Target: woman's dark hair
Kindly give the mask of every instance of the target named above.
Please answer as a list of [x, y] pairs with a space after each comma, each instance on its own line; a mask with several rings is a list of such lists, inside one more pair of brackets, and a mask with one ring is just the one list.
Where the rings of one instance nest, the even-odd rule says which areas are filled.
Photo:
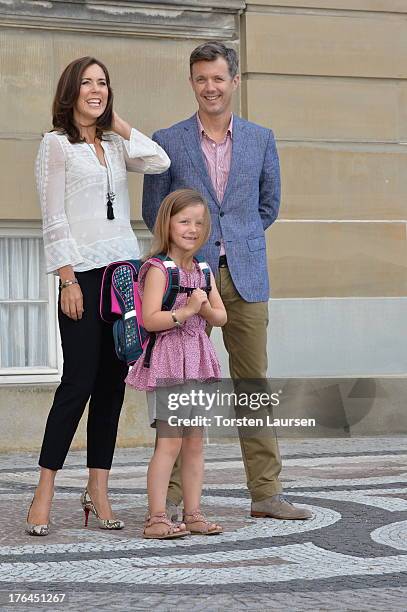
[[210, 41], [212, 42], [207, 42], [200, 45], [193, 50], [190, 56], [190, 73], [192, 77], [192, 69], [194, 64], [200, 61], [213, 61], [221, 57], [225, 59], [227, 63], [230, 76], [233, 78], [237, 75], [239, 64], [237, 53], [234, 49], [227, 47], [221, 42], [217, 41]]
[[101, 139], [104, 131], [107, 131], [111, 129], [113, 111], [113, 92], [110, 86], [110, 79], [108, 71], [105, 65], [94, 57], [86, 56], [73, 61], [66, 67], [62, 73], [58, 83], [52, 107], [53, 125], [53, 129], [61, 131], [65, 133], [71, 143], [80, 143], [82, 140], [79, 130], [74, 123], [73, 116], [74, 107], [79, 95], [83, 73], [90, 66], [95, 64], [99, 66], [104, 72], [108, 89], [108, 98], [106, 107], [104, 112], [96, 121], [96, 136]]

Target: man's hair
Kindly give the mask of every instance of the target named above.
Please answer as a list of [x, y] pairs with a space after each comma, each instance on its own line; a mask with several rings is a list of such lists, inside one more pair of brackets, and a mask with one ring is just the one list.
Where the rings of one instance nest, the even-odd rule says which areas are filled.
[[192, 69], [194, 64], [200, 61], [214, 61], [219, 57], [223, 57], [227, 63], [230, 76], [233, 78], [237, 75], [239, 66], [238, 56], [235, 50], [227, 47], [222, 42], [216, 41], [211, 42], [207, 42], [200, 45], [193, 50], [190, 56], [190, 73], [192, 76]]

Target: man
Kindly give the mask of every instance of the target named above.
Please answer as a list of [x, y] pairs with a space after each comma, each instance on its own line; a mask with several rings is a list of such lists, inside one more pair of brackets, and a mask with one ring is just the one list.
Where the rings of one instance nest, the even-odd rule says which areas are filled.
[[[225, 347], [228, 351], [231, 377], [234, 381], [254, 379], [265, 380], [267, 370], [267, 335], [269, 290], [266, 252], [265, 231], [275, 220], [278, 214], [280, 195], [279, 163], [273, 135], [270, 130], [242, 119], [232, 113], [232, 97], [239, 84], [237, 53], [220, 42], [210, 42], [201, 45], [192, 52], [190, 59], [190, 82], [198, 104], [198, 112], [189, 119], [154, 134], [153, 139], [162, 146], [171, 159], [171, 168], [162, 174], [146, 176], [144, 180], [143, 205], [143, 217], [148, 227], [152, 229], [160, 203], [167, 194], [179, 188], [196, 188], [206, 198], [211, 212], [212, 228], [210, 238], [201, 253], [216, 275], [216, 282], [227, 311], [228, 322], [222, 329]], [[285, 519], [306, 519], [311, 517], [310, 511], [295, 506], [282, 497], [279, 478], [281, 463], [275, 431], [270, 428], [252, 436], [239, 430], [239, 435], [248, 486], [252, 499], [251, 516]], [[173, 472], [167, 498], [168, 506], [179, 504], [182, 498], [179, 470], [177, 465]], [[265, 417], [267, 410], [256, 412], [255, 417]]]

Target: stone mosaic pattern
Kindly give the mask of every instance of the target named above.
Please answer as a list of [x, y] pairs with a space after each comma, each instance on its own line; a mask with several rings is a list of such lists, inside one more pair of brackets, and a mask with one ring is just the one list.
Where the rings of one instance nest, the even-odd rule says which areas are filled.
[[287, 441], [281, 443], [284, 462], [282, 477], [285, 493], [289, 500], [312, 509], [314, 516], [310, 521], [280, 521], [268, 519], [252, 519], [239, 448], [234, 444], [206, 447], [207, 467], [203, 508], [216, 521], [224, 525], [225, 533], [217, 537], [196, 536], [177, 541], [144, 540], [140, 537], [146, 502], [145, 482], [146, 468], [151, 448], [118, 450], [111, 480], [112, 501], [115, 513], [127, 523], [123, 532], [103, 532], [91, 518], [89, 528], [84, 528], [79, 496], [86, 480], [83, 453], [71, 453], [65, 469], [60, 473], [53, 509], [51, 534], [46, 538], [32, 538], [23, 532], [25, 515], [37, 476], [36, 456], [32, 454], [13, 454], [0, 456], [0, 517], [8, 517], [0, 532], [0, 610], [52, 609], [44, 604], [7, 605], [9, 593], [67, 593], [65, 603], [52, 605], [53, 610], [195, 610], [313, 610], [382, 611], [407, 610], [407, 440], [403, 438], [354, 439]]

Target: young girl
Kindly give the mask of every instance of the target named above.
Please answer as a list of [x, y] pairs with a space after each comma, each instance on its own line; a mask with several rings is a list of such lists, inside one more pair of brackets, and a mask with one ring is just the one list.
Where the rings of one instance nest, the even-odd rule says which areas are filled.
[[[200, 501], [203, 478], [203, 433], [200, 427], [175, 427], [157, 413], [158, 403], [155, 390], [162, 386], [178, 385], [189, 381], [208, 382], [220, 379], [220, 367], [212, 344], [205, 331], [206, 325], [221, 326], [226, 323], [226, 312], [211, 273], [211, 289], [208, 295], [201, 287], [205, 287], [205, 277], [200, 267], [192, 258], [208, 239], [210, 232], [210, 215], [206, 202], [198, 192], [190, 189], [181, 189], [169, 194], [163, 201], [155, 223], [153, 248], [149, 257], [165, 252], [179, 268], [181, 286], [195, 288], [188, 299], [187, 293], [178, 293], [172, 312], [162, 311], [162, 301], [166, 286], [167, 273], [163, 263], [149, 258], [141, 268], [139, 275], [139, 286], [144, 326], [150, 332], [157, 333], [148, 368], [144, 366], [144, 355], [133, 367], [126, 380], [129, 385], [139, 390], [146, 390], [151, 427], [157, 427], [157, 438], [156, 447], [148, 468], [147, 483], [149, 511], [144, 530], [144, 537], [160, 539], [182, 537], [190, 533], [217, 534], [223, 532], [220, 526], [207, 520], [200, 510]], [[172, 469], [180, 452], [182, 461], [182, 479], [184, 510], [184, 523], [175, 524], [170, 521], [165, 512], [167, 490]]]

